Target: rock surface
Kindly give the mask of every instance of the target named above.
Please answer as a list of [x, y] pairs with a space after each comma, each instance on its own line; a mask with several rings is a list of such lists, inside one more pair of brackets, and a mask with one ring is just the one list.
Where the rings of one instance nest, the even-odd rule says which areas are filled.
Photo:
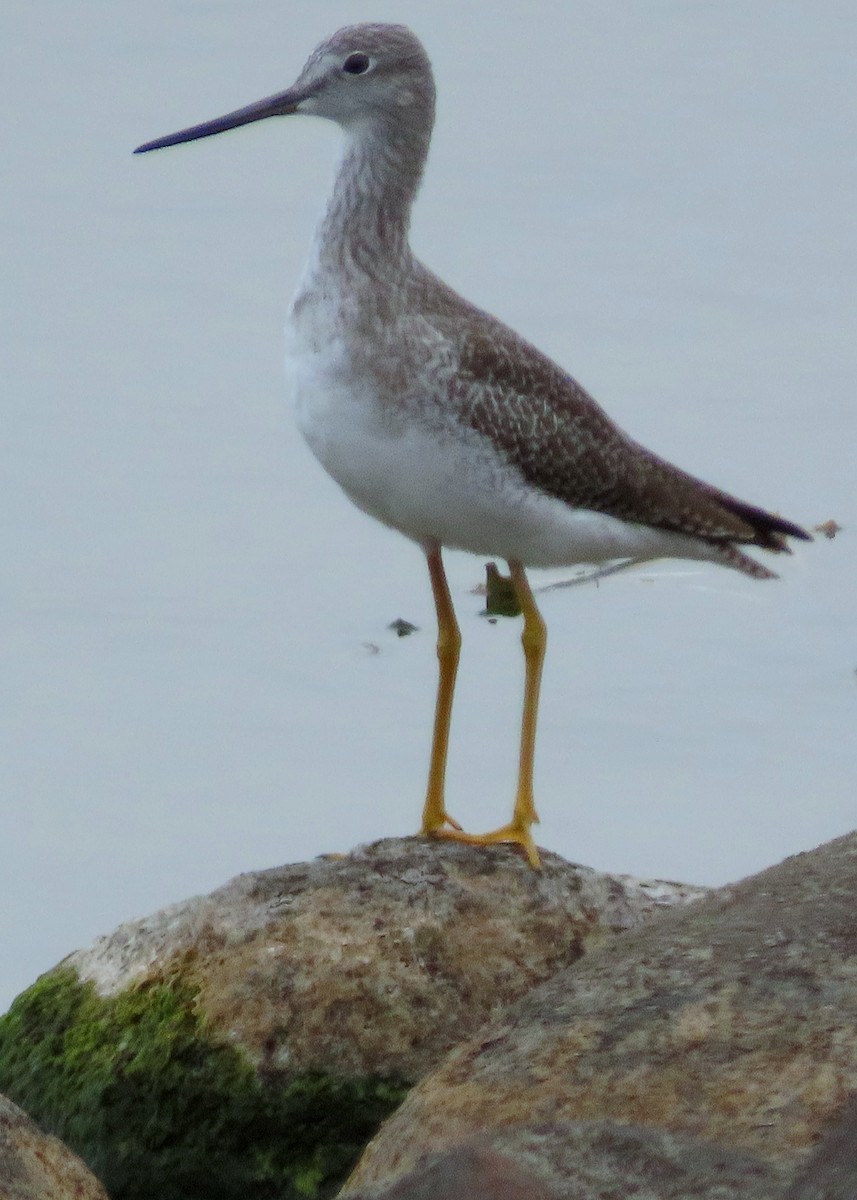
[[451, 1047], [588, 950], [647, 920], [664, 907], [699, 899], [706, 889], [606, 876], [545, 853], [543, 872], [533, 872], [513, 850], [412, 839], [376, 843], [345, 857], [245, 874], [208, 896], [197, 897], [123, 926], [67, 959], [20, 996], [0, 1023], [0, 1086], [45, 1127], [58, 1134], [91, 1164], [115, 1200], [225, 1200], [259, 1194], [288, 1199], [331, 1196], [371, 1137], [414, 1082], [438, 1064]]
[[[423, 1194], [397, 1190], [412, 1171], [416, 1180], [459, 1147], [486, 1147], [521, 1164], [520, 1139], [538, 1140], [544, 1127], [563, 1128], [573, 1150], [543, 1137], [543, 1152], [529, 1154], [526, 1167], [546, 1193], [581, 1199], [628, 1194], [628, 1138], [663, 1168], [646, 1167], [652, 1197], [745, 1195], [812, 1200], [857, 1196], [857, 1147], [854, 1104], [857, 1091], [857, 833], [786, 862], [607, 943], [535, 990], [492, 1025], [452, 1052], [440, 1068], [416, 1087], [374, 1140], [341, 1195], [348, 1198]], [[702, 1161], [704, 1170], [692, 1188], [689, 1182]]]
[[108, 1200], [106, 1192], [81, 1161], [56, 1138], [46, 1134], [15, 1105], [0, 1094], [0, 1197], [4, 1200]]
[[101, 996], [110, 996], [144, 980], [178, 977], [197, 990], [197, 1005], [212, 1032], [238, 1047], [260, 1068], [401, 1076], [415, 1081], [436, 1065], [447, 1050], [522, 995], [580, 957], [587, 946], [640, 924], [661, 908], [700, 898], [707, 889], [605, 875], [545, 852], [542, 872], [534, 872], [511, 847], [480, 848], [422, 839], [392, 839], [361, 847], [346, 856], [245, 874], [212, 893], [170, 907], [142, 920], [129, 922], [63, 961], [83, 980], [91, 980]]
[[648, 1128], [604, 1122], [581, 1122], [535, 1126], [511, 1126], [471, 1137], [448, 1150], [424, 1157], [410, 1172], [384, 1184], [368, 1184], [365, 1190], [343, 1193], [356, 1200], [621, 1200], [781, 1200], [788, 1173], [748, 1155], [724, 1150], [695, 1139]]

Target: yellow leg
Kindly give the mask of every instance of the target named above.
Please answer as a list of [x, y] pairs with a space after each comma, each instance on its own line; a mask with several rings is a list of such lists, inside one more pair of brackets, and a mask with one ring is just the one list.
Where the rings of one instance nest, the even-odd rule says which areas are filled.
[[437, 829], [433, 831], [436, 836], [482, 845], [500, 842], [515, 842], [522, 846], [532, 867], [540, 869], [539, 855], [530, 828], [538, 819], [534, 803], [532, 782], [539, 696], [543, 662], [547, 643], [547, 628], [537, 606], [523, 567], [519, 562], [509, 562], [511, 575], [523, 614], [524, 624], [522, 639], [525, 661], [525, 684], [517, 793], [512, 818], [509, 824], [486, 834], [466, 834], [457, 829]]
[[510, 571], [523, 613], [524, 623], [522, 638], [526, 669], [517, 794], [512, 822], [513, 826], [527, 829], [539, 820], [534, 804], [532, 784], [539, 698], [543, 664], [547, 642], [547, 627], [537, 606], [523, 567], [520, 563], [509, 563]]
[[455, 830], [461, 829], [458, 823], [446, 813], [444, 796], [446, 764], [453, 699], [461, 645], [461, 638], [443, 565], [440, 547], [435, 547], [426, 555], [437, 615], [438, 627], [437, 651], [439, 671], [435, 718], [427, 792], [423, 813], [421, 833], [434, 834], [450, 826]]

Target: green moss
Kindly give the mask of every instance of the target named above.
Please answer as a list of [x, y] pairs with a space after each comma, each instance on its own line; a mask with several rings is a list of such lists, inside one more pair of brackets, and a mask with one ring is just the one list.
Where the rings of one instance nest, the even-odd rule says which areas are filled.
[[0, 1088], [44, 1128], [60, 1137], [85, 1160], [115, 1200], [299, 1200], [332, 1196], [381, 1122], [399, 1103], [408, 1089], [400, 1080], [340, 1079], [322, 1074], [260, 1078], [236, 1049], [216, 1043], [196, 1010], [194, 990], [181, 981], [147, 983], [105, 1000], [71, 971], [58, 970], [42, 978], [18, 998], [0, 1022]]

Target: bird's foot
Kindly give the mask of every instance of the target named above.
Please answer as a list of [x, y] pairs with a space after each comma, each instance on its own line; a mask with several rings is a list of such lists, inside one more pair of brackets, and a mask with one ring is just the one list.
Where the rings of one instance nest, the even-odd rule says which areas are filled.
[[424, 814], [422, 825], [420, 832], [421, 836], [444, 836], [444, 831], [448, 829], [452, 831], [462, 831], [462, 826], [442, 808], [435, 812]]
[[515, 843], [522, 847], [532, 868], [536, 870], [542, 869], [537, 848], [530, 831], [529, 823], [517, 823], [513, 822], [498, 829], [482, 834], [472, 834], [463, 832], [458, 825], [454, 828], [440, 828], [424, 831], [435, 837], [476, 845], [489, 845], [499, 843]]

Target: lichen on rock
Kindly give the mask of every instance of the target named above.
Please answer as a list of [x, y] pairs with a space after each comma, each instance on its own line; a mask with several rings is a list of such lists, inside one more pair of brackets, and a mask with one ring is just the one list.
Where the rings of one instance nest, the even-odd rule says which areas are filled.
[[207, 896], [193, 898], [124, 925], [67, 959], [20, 996], [0, 1023], [0, 1088], [80, 1154], [107, 1186], [113, 1200], [223, 1200], [331, 1197], [379, 1126], [415, 1084], [459, 1042], [542, 982], [621, 932], [643, 923], [662, 908], [697, 900], [706, 889], [606, 875], [545, 853], [542, 872], [533, 872], [511, 847], [480, 848], [423, 839], [393, 839], [360, 848], [350, 855], [247, 873]]
[[140, 983], [106, 999], [66, 967], [43, 977], [17, 999], [0, 1022], [0, 1086], [35, 1119], [78, 1153], [103, 1183], [113, 1200], [227, 1200], [248, 1195], [289, 1199], [331, 1196], [358, 1153], [408, 1089], [392, 1079], [340, 1079], [317, 1072], [263, 1080], [237, 1050], [214, 1040], [197, 1009], [195, 992], [179, 980]]

